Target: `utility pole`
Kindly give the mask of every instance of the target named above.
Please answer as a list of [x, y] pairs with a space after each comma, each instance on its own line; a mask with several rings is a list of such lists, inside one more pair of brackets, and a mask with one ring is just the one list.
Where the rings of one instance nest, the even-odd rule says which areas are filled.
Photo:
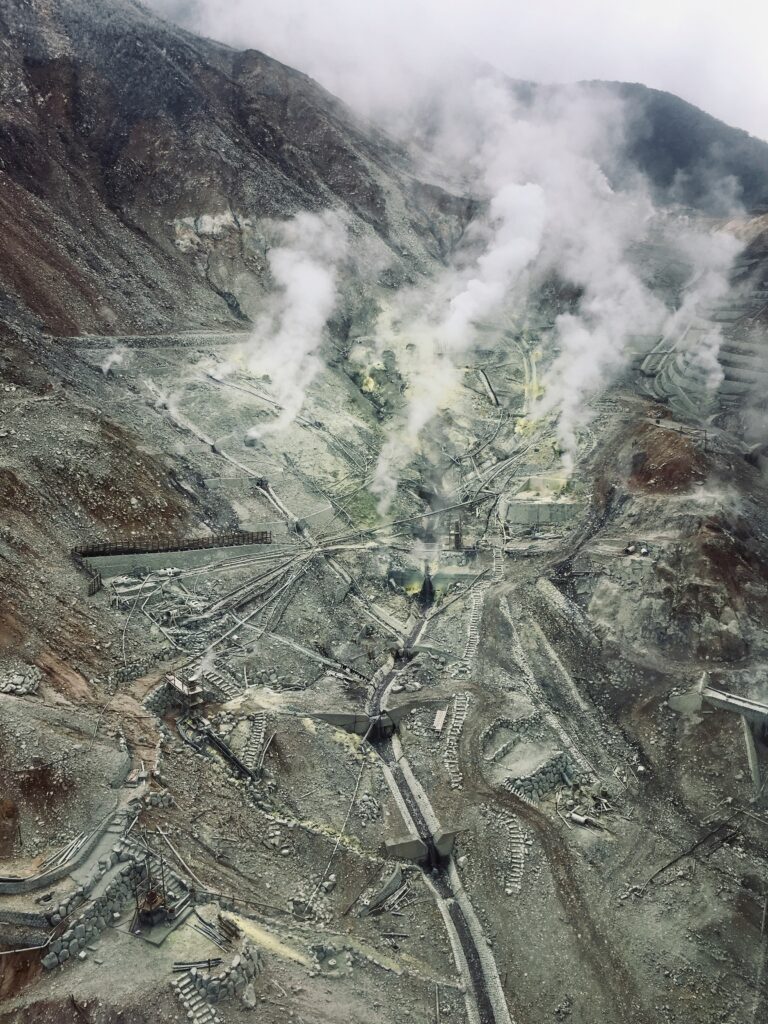
[[161, 850], [160, 857], [161, 885], [162, 897], [164, 907], [167, 911], [167, 904], [165, 880], [164, 869], [164, 856]]

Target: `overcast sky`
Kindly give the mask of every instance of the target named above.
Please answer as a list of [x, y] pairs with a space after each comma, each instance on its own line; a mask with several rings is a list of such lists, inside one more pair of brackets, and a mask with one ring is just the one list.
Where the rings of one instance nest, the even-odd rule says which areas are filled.
[[422, 79], [449, 70], [456, 53], [466, 52], [518, 78], [552, 82], [598, 79], [633, 81], [671, 91], [733, 125], [768, 140], [768, 0], [385, 0], [148, 0], [151, 6], [188, 27], [235, 46], [257, 48], [307, 73], [352, 104], [372, 112], [387, 99], [401, 104]]

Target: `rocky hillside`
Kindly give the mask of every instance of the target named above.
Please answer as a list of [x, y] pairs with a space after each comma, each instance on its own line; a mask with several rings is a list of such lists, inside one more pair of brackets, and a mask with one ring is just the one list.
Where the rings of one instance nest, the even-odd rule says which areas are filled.
[[[52, 334], [68, 334], [88, 330], [119, 332], [242, 322], [264, 269], [263, 243], [253, 225], [260, 218], [290, 215], [298, 210], [341, 206], [363, 232], [373, 232], [408, 274], [422, 272], [448, 252], [472, 214], [473, 204], [415, 180], [403, 150], [302, 74], [254, 51], [239, 52], [191, 35], [163, 21], [132, 0], [103, 3], [92, 0], [9, 0], [0, 10], [0, 224], [5, 242], [1, 282], [13, 301], [32, 312]], [[637, 86], [610, 84], [636, 112], [629, 155], [660, 189], [688, 202], [708, 202], [707, 190], [718, 177], [729, 175], [748, 206], [767, 198], [768, 146], [719, 122], [673, 96]]]
[[[134, 512], [145, 529], [231, 528], [233, 511], [210, 500], [192, 466], [170, 453], [150, 453], [112, 411], [99, 371], [82, 360], [65, 338], [87, 332], [115, 335], [247, 328], [268, 286], [264, 219], [332, 206], [344, 211], [357, 252], [370, 255], [367, 278], [388, 288], [431, 272], [445, 261], [477, 209], [477, 199], [455, 196], [415, 176], [405, 149], [357, 116], [309, 78], [255, 51], [235, 51], [166, 23], [132, 0], [9, 0], [0, 7], [0, 304], [0, 370], [5, 390], [0, 429], [6, 445], [0, 472], [0, 495], [7, 510], [0, 554], [0, 579], [9, 595], [4, 610], [6, 642], [15, 645], [31, 623], [59, 645], [69, 621], [56, 604], [56, 587], [40, 588], [35, 567], [57, 561], [71, 573], [67, 549], [82, 537], [130, 529]], [[609, 85], [628, 99], [637, 112], [631, 155], [662, 193], [677, 185], [680, 198], [701, 199], [699, 167], [733, 175], [744, 198], [757, 202], [768, 173], [768, 148], [671, 97], [635, 86]], [[753, 239], [751, 273], [765, 256], [764, 233]], [[351, 288], [340, 316], [339, 331], [361, 296]], [[147, 507], [130, 507], [136, 494], [146, 495]]]
[[708, 212], [723, 213], [734, 200], [749, 210], [768, 205], [768, 145], [744, 131], [729, 126], [676, 96], [638, 84], [620, 83], [594, 83], [603, 88], [608, 88], [626, 101], [633, 114], [628, 143], [628, 154], [631, 160], [652, 182], [660, 198], [699, 207]]
[[[305, 76], [257, 52], [238, 52], [186, 34], [129, 0], [13, 0], [0, 6], [0, 232], [4, 240], [0, 272], [0, 372], [2, 379], [0, 497], [6, 510], [0, 540], [0, 649], [23, 649], [30, 660], [49, 646], [87, 661], [95, 630], [58, 595], [79, 586], [67, 553], [80, 539], [129, 530], [134, 516], [144, 532], [232, 527], [231, 510], [211, 501], [193, 468], [174, 457], [148, 453], [140, 438], [113, 419], [99, 374], [64, 339], [86, 332], [120, 334], [245, 327], [264, 290], [266, 271], [264, 219], [332, 206], [342, 209], [359, 244], [376, 252], [394, 281], [427, 271], [461, 233], [475, 206], [413, 178], [405, 154]], [[40, 585], [41, 566], [46, 566], [47, 586]]]
[[339, 206], [416, 270], [440, 255], [463, 225], [471, 205], [413, 181], [403, 154], [393, 143], [361, 123], [344, 106], [305, 76], [253, 51], [238, 52], [192, 36], [165, 23], [131, 0], [103, 3], [75, 0], [13, 2], [0, 8], [0, 176], [0, 227], [6, 242], [2, 285], [52, 333], [67, 334], [85, 330], [129, 331], [238, 322], [248, 316], [242, 302], [264, 270], [263, 247], [247, 230], [254, 219], [289, 215], [299, 210]]

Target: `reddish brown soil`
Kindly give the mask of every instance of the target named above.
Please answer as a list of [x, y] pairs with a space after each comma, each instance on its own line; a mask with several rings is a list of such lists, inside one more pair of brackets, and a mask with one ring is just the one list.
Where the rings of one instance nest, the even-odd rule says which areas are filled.
[[697, 539], [699, 550], [709, 563], [711, 577], [724, 583], [733, 597], [737, 597], [742, 591], [744, 582], [751, 579], [755, 582], [768, 580], [768, 568], [761, 545], [746, 519], [742, 517], [727, 519], [723, 516], [711, 516], [703, 522], [698, 532]]
[[57, 236], [53, 218], [46, 208], [14, 183], [6, 180], [6, 187], [0, 191], [0, 224], [3, 230], [5, 275], [13, 292], [23, 297], [27, 307], [41, 318], [51, 332], [57, 334], [75, 334], [78, 326], [72, 314], [73, 306], [66, 300], [73, 292], [82, 297], [91, 309], [97, 310], [99, 305], [96, 291], [78, 268], [74, 259], [66, 257], [50, 240]]
[[14, 801], [9, 798], [0, 798], [0, 857], [11, 857], [18, 826], [18, 808]]
[[[42, 973], [39, 951], [33, 951], [26, 953], [19, 953], [0, 957], [0, 1008], [6, 999], [9, 999], [16, 995]], [[0, 1014], [0, 1020], [13, 1020], [18, 1018], [10, 1015]]]
[[86, 680], [81, 674], [71, 668], [51, 652], [44, 652], [36, 661], [37, 667], [45, 673], [53, 689], [70, 700], [76, 701], [90, 698], [90, 689]]
[[[55, 459], [47, 448], [32, 443], [31, 450], [20, 450], [16, 464], [0, 468], [0, 506], [3, 510], [3, 539], [9, 554], [0, 560], [0, 649], [16, 653], [28, 661], [48, 658], [45, 668], [57, 689], [77, 691], [81, 688], [56, 670], [55, 660], [76, 658], [95, 667], [100, 658], [94, 647], [98, 637], [91, 616], [72, 599], [83, 594], [85, 578], [79, 587], [69, 549], [86, 540], [109, 539], [139, 532], [152, 535], [188, 533], [195, 509], [164, 462], [142, 450], [137, 438], [123, 428], [104, 419], [94, 407], [74, 403], [67, 408], [59, 397], [48, 400], [44, 407], [28, 401], [21, 408], [32, 439], [45, 417], [62, 415], [65, 438]], [[84, 427], [82, 431], [72, 431], [73, 417]]]
[[53, 802], [66, 798], [70, 785], [70, 781], [59, 765], [55, 766], [48, 764], [32, 764], [24, 771], [16, 774], [16, 782], [20, 797], [26, 803], [36, 808], [43, 808], [48, 806]]
[[628, 482], [631, 489], [651, 493], [665, 493], [687, 489], [697, 482], [704, 480], [707, 474], [707, 458], [688, 435], [651, 424], [644, 424], [636, 431], [632, 440], [631, 464]]
[[[5, 608], [0, 604], [0, 652], [9, 653], [17, 649], [22, 640], [23, 628], [21, 624], [15, 616], [10, 607], [6, 604]], [[2, 575], [0, 572], [0, 585], [2, 582]]]

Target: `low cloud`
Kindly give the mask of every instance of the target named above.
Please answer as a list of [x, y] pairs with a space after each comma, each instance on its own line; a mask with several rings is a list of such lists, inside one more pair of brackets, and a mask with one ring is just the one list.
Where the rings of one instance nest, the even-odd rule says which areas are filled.
[[550, 0], [545, 4], [510, 4], [509, 0], [388, 0], [387, 4], [342, 0], [326, 0], [321, 4], [300, 0], [229, 0], [225, 5], [211, 0], [150, 0], [151, 7], [187, 28], [239, 48], [257, 48], [310, 75], [347, 102], [373, 116], [401, 110], [417, 97], [433, 90], [436, 82], [448, 89], [461, 60], [495, 67], [516, 79], [558, 83], [597, 80], [638, 82], [675, 93], [729, 123], [768, 140], [768, 115], [764, 98], [768, 92], [768, 64], [764, 59], [764, 41], [768, 35], [768, 7], [752, 2], [730, 5], [694, 0], [647, 0], [642, 4], [618, 4], [613, 0]]

